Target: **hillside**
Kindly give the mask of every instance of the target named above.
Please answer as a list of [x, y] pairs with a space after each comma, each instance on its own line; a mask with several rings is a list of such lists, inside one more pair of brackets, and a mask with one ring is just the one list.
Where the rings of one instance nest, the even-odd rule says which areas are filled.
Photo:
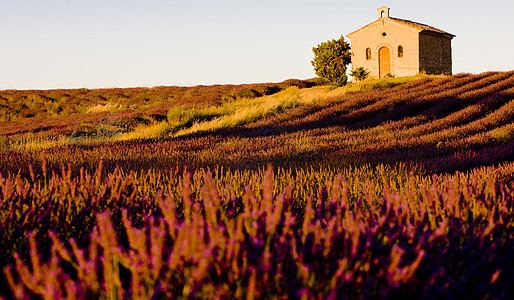
[[136, 126], [149, 124], [166, 119], [167, 112], [172, 108], [186, 109], [205, 106], [214, 106], [242, 99], [250, 99], [265, 95], [273, 94], [291, 86], [308, 87], [317, 84], [312, 80], [289, 80], [279, 83], [177, 87], [132, 88], [49, 90], [8, 90], [0, 91], [0, 134], [12, 141], [38, 139], [42, 141], [54, 139], [59, 136], [85, 136], [102, 135], [108, 137], [133, 130]]
[[0, 91], [2, 118], [0, 125], [0, 268], [0, 295], [7, 298], [144, 299], [200, 299], [327, 298], [331, 299], [452, 298], [513, 298], [514, 265], [514, 71], [370, 80], [337, 89], [317, 85], [312, 81], [294, 81], [272, 84], [178, 88], [30, 91]]
[[[23, 148], [25, 135], [34, 136], [57, 132], [61, 134], [41, 140], [40, 144], [71, 145], [67, 147], [46, 149], [45, 155], [49, 163], [61, 164], [70, 160], [64, 157], [81, 157], [79, 165], [94, 168], [100, 157], [113, 166], [131, 162], [145, 169], [186, 165], [193, 166], [225, 166], [235, 168], [256, 168], [268, 163], [285, 167], [315, 164], [330, 165], [334, 162], [345, 166], [387, 163], [393, 165], [400, 162], [435, 172], [465, 170], [478, 166], [495, 164], [512, 160], [514, 143], [513, 104], [514, 72], [491, 72], [477, 75], [461, 74], [455, 76], [410, 78], [406, 83], [380, 81], [337, 90], [321, 87], [298, 89], [294, 87], [264, 98], [244, 98], [218, 103], [214, 100], [204, 100], [202, 106], [180, 104], [165, 111], [154, 102], [148, 101], [156, 108], [144, 111], [137, 124], [123, 123], [123, 117], [141, 112], [122, 111], [76, 114], [42, 122], [32, 119], [28, 125], [25, 119], [3, 125], [2, 132], [16, 150], [16, 140]], [[40, 160], [38, 152], [12, 152], [7, 161], [2, 161], [2, 173], [17, 172], [18, 166]], [[94, 148], [87, 146], [96, 141], [108, 142]], [[64, 120], [74, 125], [48, 125]], [[136, 139], [129, 143], [115, 142], [124, 139]], [[60, 127], [69, 128], [59, 132]], [[354, 92], [361, 89], [368, 91]]]

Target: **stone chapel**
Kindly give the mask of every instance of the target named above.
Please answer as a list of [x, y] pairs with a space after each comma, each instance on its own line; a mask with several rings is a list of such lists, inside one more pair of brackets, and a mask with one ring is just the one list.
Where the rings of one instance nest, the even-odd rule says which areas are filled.
[[454, 35], [431, 26], [407, 20], [390, 17], [389, 12], [390, 8], [383, 6], [378, 9], [378, 19], [371, 23], [347, 35], [351, 41], [352, 63], [352, 68], [364, 67], [370, 71], [370, 75], [377, 78], [389, 76], [411, 76], [423, 71], [429, 74], [452, 74], [451, 42]]

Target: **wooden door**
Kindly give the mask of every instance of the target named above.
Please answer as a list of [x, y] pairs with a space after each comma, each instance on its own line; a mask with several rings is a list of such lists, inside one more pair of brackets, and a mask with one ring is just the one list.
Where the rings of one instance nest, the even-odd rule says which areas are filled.
[[379, 49], [379, 77], [385, 77], [387, 74], [391, 74], [390, 61], [390, 52], [389, 48], [385, 47], [383, 47]]

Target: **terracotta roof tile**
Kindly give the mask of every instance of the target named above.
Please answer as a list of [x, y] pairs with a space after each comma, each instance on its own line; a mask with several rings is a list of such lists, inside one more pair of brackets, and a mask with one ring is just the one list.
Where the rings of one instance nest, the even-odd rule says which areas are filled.
[[390, 17], [390, 19], [391, 19], [398, 22], [403, 23], [414, 28], [422, 30], [429, 31], [442, 34], [447, 35], [454, 37], [455, 35], [449, 33], [434, 27], [424, 24], [408, 20]]

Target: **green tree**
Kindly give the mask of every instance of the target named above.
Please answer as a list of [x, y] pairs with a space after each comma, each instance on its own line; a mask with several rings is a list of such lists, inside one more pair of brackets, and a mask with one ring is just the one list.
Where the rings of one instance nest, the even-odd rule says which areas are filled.
[[350, 45], [345, 41], [343, 35], [339, 38], [341, 39], [324, 42], [312, 49], [314, 53], [314, 58], [311, 62], [314, 68], [316, 75], [325, 80], [337, 86], [342, 86], [346, 85], [348, 78], [346, 74], [347, 66], [351, 61]]
[[359, 67], [351, 71], [350, 75], [358, 81], [361, 81], [367, 78], [367, 77], [370, 73], [371, 72], [362, 67]]

